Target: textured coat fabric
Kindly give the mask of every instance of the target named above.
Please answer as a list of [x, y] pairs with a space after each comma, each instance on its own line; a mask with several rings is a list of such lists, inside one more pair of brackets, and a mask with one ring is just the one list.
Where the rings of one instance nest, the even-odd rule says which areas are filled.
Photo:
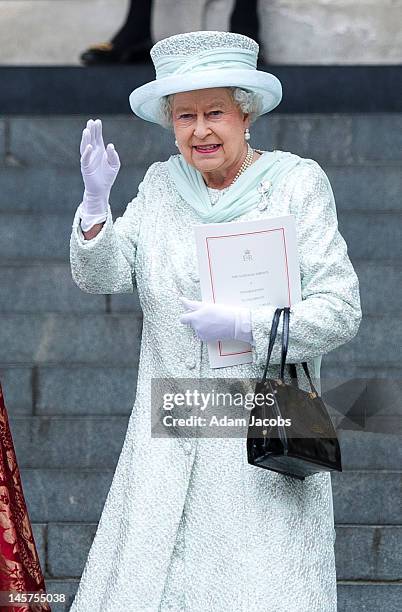
[[[192, 225], [200, 223], [194, 211], [179, 196], [163, 162], [156, 162], [149, 167], [135, 199], [129, 203], [124, 214], [113, 222], [111, 210], [99, 235], [85, 242], [79, 226], [79, 208], [74, 217], [70, 246], [71, 270], [75, 282], [86, 293], [131, 293], [136, 284], [143, 312], [143, 327], [137, 393], [121, 454], [71, 612], [160, 611], [220, 612], [225, 610], [279, 612], [336, 612], [335, 536], [330, 475], [324, 472], [300, 481], [248, 465], [244, 438], [210, 439], [150, 438], [151, 377], [204, 378], [257, 378], [262, 374], [274, 307], [252, 309], [253, 363], [211, 370], [206, 347], [191, 329], [178, 321], [183, 311], [179, 298], [201, 299]], [[303, 160], [272, 193], [266, 210], [255, 209], [235, 220], [241, 221], [293, 213], [296, 219], [302, 283], [302, 301], [292, 307], [288, 361], [298, 363], [306, 359], [313, 371], [323, 355], [351, 339], [357, 332], [361, 317], [358, 281], [349, 259], [346, 244], [338, 230], [336, 213], [324, 172], [317, 162]], [[280, 333], [271, 360], [279, 364]], [[273, 365], [267, 374], [277, 377], [277, 367]], [[298, 368], [303, 387], [306, 382], [302, 370]]]

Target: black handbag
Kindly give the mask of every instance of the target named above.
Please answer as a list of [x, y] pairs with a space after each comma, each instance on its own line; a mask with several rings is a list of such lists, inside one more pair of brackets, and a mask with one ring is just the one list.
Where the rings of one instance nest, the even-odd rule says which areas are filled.
[[[272, 321], [267, 360], [262, 379], [256, 384], [247, 435], [247, 448], [248, 464], [270, 470], [302, 480], [306, 477], [319, 472], [336, 470], [342, 472], [340, 447], [335, 430], [324, 403], [314, 387], [306, 362], [301, 363], [311, 389], [310, 393], [298, 387], [296, 364], [287, 364], [290, 371], [291, 384], [285, 383], [284, 377], [289, 336], [289, 326], [290, 308], [277, 308]], [[279, 379], [266, 378], [282, 310], [283, 314], [282, 350]]]

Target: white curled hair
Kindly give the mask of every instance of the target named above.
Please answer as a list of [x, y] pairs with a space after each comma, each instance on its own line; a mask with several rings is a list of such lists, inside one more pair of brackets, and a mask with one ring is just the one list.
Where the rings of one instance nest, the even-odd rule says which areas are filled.
[[[250, 122], [253, 123], [258, 117], [262, 109], [262, 99], [259, 94], [242, 89], [238, 87], [229, 86], [228, 89], [234, 103], [238, 105], [240, 109], [244, 114], [248, 113], [250, 116]], [[172, 112], [172, 104], [174, 94], [162, 97], [160, 104], [159, 113], [160, 124], [165, 128], [173, 131]]]

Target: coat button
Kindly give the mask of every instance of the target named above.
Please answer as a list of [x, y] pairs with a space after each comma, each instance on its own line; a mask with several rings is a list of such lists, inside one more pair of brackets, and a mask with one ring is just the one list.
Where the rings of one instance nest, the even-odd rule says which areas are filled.
[[197, 271], [193, 269], [190, 269], [189, 271], [189, 275], [192, 281], [196, 283], [198, 283], [200, 282], [199, 275]]
[[197, 364], [197, 363], [195, 359], [190, 359], [186, 361], [186, 367], [191, 370], [195, 368]]
[[192, 446], [190, 442], [185, 442], [183, 446], [184, 450], [184, 451], [186, 454], [190, 454], [192, 450]]

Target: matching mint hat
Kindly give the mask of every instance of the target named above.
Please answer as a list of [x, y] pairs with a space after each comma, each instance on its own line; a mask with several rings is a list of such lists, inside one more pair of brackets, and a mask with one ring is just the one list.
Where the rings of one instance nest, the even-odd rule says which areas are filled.
[[143, 119], [155, 123], [161, 123], [160, 110], [160, 99], [166, 95], [198, 89], [233, 86], [257, 93], [262, 97], [262, 109], [260, 114], [264, 114], [275, 108], [282, 100], [282, 87], [279, 79], [270, 73], [256, 70], [259, 46], [253, 39], [243, 35], [229, 32], [213, 31], [197, 31], [172, 36], [159, 41], [152, 47], [150, 54], [155, 67], [156, 79], [135, 89], [129, 96], [130, 106], [134, 113]]

